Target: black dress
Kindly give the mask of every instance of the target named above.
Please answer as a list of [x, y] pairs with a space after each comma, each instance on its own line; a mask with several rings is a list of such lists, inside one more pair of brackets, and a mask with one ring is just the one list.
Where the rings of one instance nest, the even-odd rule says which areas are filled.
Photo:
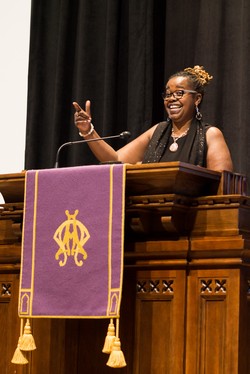
[[211, 126], [195, 119], [193, 119], [188, 134], [177, 141], [178, 147], [177, 152], [171, 152], [168, 147], [173, 143], [173, 139], [171, 135], [172, 131], [172, 125], [170, 120], [158, 124], [144, 155], [142, 163], [168, 162], [173, 161], [179, 161], [205, 167], [207, 166], [206, 160], [207, 152], [206, 133], [207, 129]]

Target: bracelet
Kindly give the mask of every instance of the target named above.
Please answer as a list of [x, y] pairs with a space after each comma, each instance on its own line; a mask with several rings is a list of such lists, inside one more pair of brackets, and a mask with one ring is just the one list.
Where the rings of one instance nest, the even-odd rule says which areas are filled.
[[90, 123], [90, 129], [86, 134], [82, 134], [80, 131], [79, 134], [81, 137], [85, 137], [92, 134], [94, 131], [94, 127], [92, 123]]

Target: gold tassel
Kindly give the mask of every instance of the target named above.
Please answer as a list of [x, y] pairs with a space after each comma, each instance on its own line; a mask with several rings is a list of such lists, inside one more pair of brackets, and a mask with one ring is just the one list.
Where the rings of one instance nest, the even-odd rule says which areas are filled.
[[32, 335], [30, 323], [28, 318], [27, 320], [24, 328], [24, 332], [21, 338], [20, 347], [21, 350], [26, 351], [32, 351], [36, 349], [36, 347], [33, 335]]
[[16, 364], [28, 364], [28, 361], [26, 357], [25, 358], [25, 353], [23, 353], [20, 349], [20, 342], [21, 338], [19, 338], [18, 346], [17, 347], [14, 353], [13, 357], [11, 361], [11, 363]]
[[127, 366], [124, 355], [121, 349], [121, 344], [118, 334], [119, 336], [119, 320], [117, 317], [116, 324], [116, 336], [112, 346], [112, 350], [110, 354], [109, 359], [106, 365], [113, 368], [121, 368]]
[[110, 354], [112, 350], [112, 346], [115, 339], [115, 327], [113, 321], [113, 319], [110, 319], [110, 323], [109, 324], [107, 333], [104, 344], [102, 352], [105, 353]]
[[121, 368], [126, 366], [126, 363], [123, 352], [121, 350], [121, 346], [120, 339], [116, 337], [112, 347], [112, 351], [109, 357], [109, 359], [106, 365], [113, 368]]
[[23, 353], [20, 349], [20, 345], [21, 339], [23, 328], [23, 321], [21, 318], [20, 329], [20, 336], [19, 338], [17, 347], [14, 353], [13, 357], [11, 361], [14, 364], [27, 364], [28, 362], [27, 357], [26, 359], [25, 353]]

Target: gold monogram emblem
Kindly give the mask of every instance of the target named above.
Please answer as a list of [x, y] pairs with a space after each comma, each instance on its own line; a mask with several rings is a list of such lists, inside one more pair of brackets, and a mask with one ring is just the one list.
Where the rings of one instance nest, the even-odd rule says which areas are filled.
[[78, 256], [82, 256], [83, 260], [87, 260], [87, 253], [83, 247], [90, 237], [90, 235], [87, 229], [80, 221], [76, 220], [76, 217], [79, 212], [77, 209], [74, 214], [70, 214], [68, 210], [66, 210], [65, 213], [68, 219], [61, 224], [56, 231], [53, 238], [60, 247], [55, 255], [55, 259], [59, 261], [59, 257], [63, 258], [58, 262], [61, 267], [66, 265], [67, 260], [70, 256], [74, 257], [75, 264], [78, 266], [83, 266], [83, 261], [78, 259]]

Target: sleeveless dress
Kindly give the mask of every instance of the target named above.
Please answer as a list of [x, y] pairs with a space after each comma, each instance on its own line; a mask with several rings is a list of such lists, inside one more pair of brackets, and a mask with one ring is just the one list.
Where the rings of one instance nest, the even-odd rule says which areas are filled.
[[178, 161], [206, 167], [207, 146], [206, 137], [206, 131], [211, 125], [203, 123], [194, 118], [187, 135], [177, 140], [178, 148], [176, 152], [171, 152], [168, 147], [173, 143], [173, 139], [171, 135], [172, 131], [172, 125], [170, 120], [165, 121], [158, 124], [146, 150], [144, 156], [142, 163], [150, 163], [163, 162]]

